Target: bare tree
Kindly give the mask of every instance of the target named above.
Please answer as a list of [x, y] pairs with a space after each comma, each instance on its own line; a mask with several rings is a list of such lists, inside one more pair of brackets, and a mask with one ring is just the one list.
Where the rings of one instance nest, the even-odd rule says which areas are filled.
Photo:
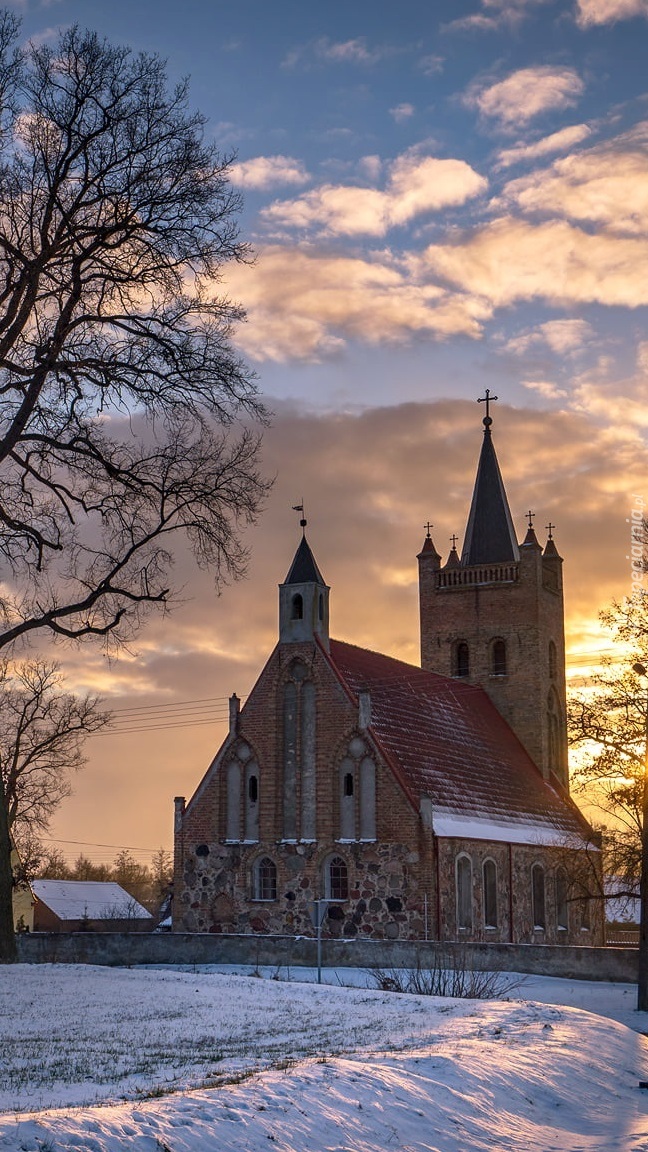
[[231, 329], [242, 313], [218, 292], [223, 265], [249, 256], [236, 231], [239, 201], [228, 183], [228, 160], [203, 141], [203, 119], [188, 109], [186, 83], [169, 90], [161, 59], [114, 46], [76, 27], [63, 32], [56, 47], [34, 46], [16, 52], [17, 21], [7, 11], [0, 19], [0, 560], [0, 650], [38, 633], [76, 639], [96, 635], [116, 645], [136, 629], [148, 607], [170, 603], [171, 534], [182, 531], [199, 563], [210, 567], [217, 581], [243, 574], [246, 558], [238, 528], [254, 519], [268, 487], [258, 472], [259, 427], [266, 418], [250, 376], [230, 346]]
[[592, 676], [585, 690], [571, 696], [569, 704], [570, 744], [582, 750], [579, 764], [573, 774], [574, 786], [590, 804], [598, 808], [604, 833], [606, 870], [617, 878], [616, 893], [618, 898], [638, 896], [642, 853], [642, 814], [648, 709], [648, 691], [645, 678], [635, 670], [635, 666], [648, 665], [648, 593], [639, 591], [631, 597], [601, 614], [601, 619], [619, 644], [619, 655], [616, 660], [604, 659], [601, 669]]
[[100, 730], [109, 722], [109, 714], [101, 711], [96, 698], [88, 696], [80, 698], [62, 690], [60, 673], [56, 665], [38, 659], [12, 667], [5, 661], [0, 667], [0, 803], [0, 962], [15, 959], [15, 944], [13, 934], [12, 893], [14, 878], [11, 863], [11, 841], [47, 828], [51, 816], [70, 791], [70, 775], [84, 764], [83, 743], [87, 735]]

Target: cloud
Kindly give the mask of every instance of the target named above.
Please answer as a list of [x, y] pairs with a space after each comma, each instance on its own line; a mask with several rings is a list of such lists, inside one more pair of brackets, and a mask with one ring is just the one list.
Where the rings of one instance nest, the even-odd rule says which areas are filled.
[[228, 271], [227, 289], [248, 311], [248, 323], [237, 330], [237, 340], [246, 354], [258, 360], [286, 361], [293, 360], [318, 361], [341, 350], [348, 340], [359, 339], [372, 344], [405, 342], [420, 332], [437, 339], [456, 334], [477, 337], [491, 311], [485, 303], [453, 291], [449, 292], [433, 284], [421, 282], [386, 259], [365, 260], [360, 258], [311, 254], [295, 248], [275, 246], [261, 251], [254, 266], [235, 266]]
[[591, 130], [586, 124], [579, 124], [562, 129], [533, 143], [520, 145], [500, 151], [497, 161], [499, 167], [505, 168], [517, 163], [533, 161], [556, 152], [569, 150], [590, 136]]
[[468, 107], [476, 107], [483, 116], [498, 121], [501, 127], [507, 130], [527, 123], [534, 118], [549, 111], [564, 110], [576, 104], [584, 90], [583, 82], [573, 68], [542, 65], [518, 70], [503, 80], [487, 85], [473, 85], [464, 98]]
[[482, 7], [488, 14], [483, 11], [459, 18], [443, 26], [443, 31], [494, 31], [502, 27], [516, 28], [524, 21], [533, 9], [552, 0], [482, 0]]
[[456, 243], [429, 246], [420, 258], [432, 276], [441, 277], [469, 295], [482, 297], [494, 307], [506, 307], [518, 301], [541, 300], [559, 304], [594, 303], [634, 308], [648, 303], [648, 280], [645, 275], [648, 258], [648, 241], [643, 239], [591, 234], [562, 221], [552, 221], [535, 226], [522, 220], [504, 217]]
[[642, 16], [648, 18], [648, 0], [577, 0], [577, 22], [583, 27], [613, 23], [623, 19]]
[[229, 170], [232, 182], [239, 187], [257, 190], [264, 190], [274, 187], [288, 184], [301, 185], [309, 181], [310, 176], [301, 161], [282, 155], [273, 156], [259, 156], [246, 161], [234, 163]]
[[[505, 345], [506, 350], [517, 355], [525, 355], [534, 345], [543, 344], [549, 347], [551, 351], [561, 356], [576, 354], [594, 339], [594, 332], [589, 323], [582, 319], [574, 318], [548, 321], [509, 340]], [[526, 387], [532, 386], [526, 383]]]
[[396, 159], [389, 167], [389, 174], [385, 190], [355, 186], [327, 184], [312, 190], [293, 200], [276, 201], [261, 212], [263, 222], [276, 226], [301, 229], [317, 228], [328, 235], [359, 235], [384, 236], [390, 228], [407, 224], [418, 216], [451, 206], [462, 204], [486, 190], [487, 181], [464, 161], [421, 156], [414, 150]]
[[401, 103], [394, 107], [389, 109], [389, 113], [396, 123], [401, 123], [406, 121], [412, 117], [415, 111], [414, 106], [410, 103]]
[[309, 43], [292, 49], [283, 60], [282, 67], [291, 69], [300, 65], [307, 66], [310, 60], [317, 60], [340, 65], [358, 65], [366, 67], [374, 66], [387, 56], [392, 55], [395, 50], [389, 46], [377, 46], [369, 47], [365, 37], [357, 37], [342, 41], [334, 41], [327, 37], [321, 37]]
[[564, 398], [568, 396], [567, 392], [559, 387], [554, 383], [547, 381], [523, 381], [523, 386], [528, 389], [536, 392], [544, 398], [552, 400]]
[[631, 134], [601, 146], [556, 160], [551, 167], [509, 182], [503, 190], [502, 202], [519, 208], [528, 213], [537, 212], [600, 225], [614, 232], [648, 235], [648, 155], [646, 148], [648, 125], [642, 124]]
[[431, 76], [439, 74], [443, 71], [444, 57], [439, 55], [429, 54], [422, 57], [418, 63], [418, 68], [422, 71], [424, 75]]

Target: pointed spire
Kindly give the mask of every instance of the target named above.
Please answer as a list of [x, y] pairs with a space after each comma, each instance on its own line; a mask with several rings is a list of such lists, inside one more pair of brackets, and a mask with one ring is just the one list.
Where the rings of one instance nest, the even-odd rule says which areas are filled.
[[[519, 551], [508, 502], [491, 435], [492, 419], [489, 414], [483, 419], [484, 435], [461, 559], [462, 567], [489, 563], [500, 563], [519, 560]], [[487, 388], [485, 399], [488, 413], [490, 404], [494, 399]]]
[[308, 542], [304, 533], [297, 549], [287, 576], [284, 582], [286, 585], [295, 584], [314, 583], [324, 585], [326, 584], [319, 570]]
[[456, 544], [458, 537], [454, 533], [451, 538], [452, 546], [448, 559], [444, 567], [447, 569], [450, 568], [459, 568], [461, 564], [456, 548]]
[[427, 559], [431, 556], [432, 558], [440, 563], [441, 557], [434, 545], [431, 535], [431, 529], [434, 525], [429, 522], [424, 526], [426, 530], [426, 535], [422, 549], [418, 556], [419, 560], [423, 558]]

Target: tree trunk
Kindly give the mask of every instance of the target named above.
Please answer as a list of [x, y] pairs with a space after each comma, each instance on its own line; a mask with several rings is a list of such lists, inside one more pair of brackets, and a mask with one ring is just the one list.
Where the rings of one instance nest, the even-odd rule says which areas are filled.
[[13, 909], [13, 876], [11, 862], [11, 841], [3, 787], [0, 777], [0, 963], [12, 963], [17, 961], [17, 950], [14, 930]]

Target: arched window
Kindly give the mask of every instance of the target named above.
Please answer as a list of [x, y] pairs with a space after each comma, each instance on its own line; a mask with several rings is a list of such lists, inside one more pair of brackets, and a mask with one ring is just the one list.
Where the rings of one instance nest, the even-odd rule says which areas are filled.
[[336, 855], [326, 861], [324, 869], [324, 882], [325, 898], [332, 901], [339, 901], [348, 899], [348, 870], [347, 865], [343, 858]]
[[568, 931], [568, 889], [567, 876], [565, 871], [561, 866], [557, 869], [555, 882], [556, 890], [556, 923], [559, 931]]
[[255, 862], [253, 869], [253, 899], [263, 901], [273, 901], [277, 899], [277, 870], [274, 861], [268, 857], [263, 857]]
[[303, 619], [303, 599], [301, 594], [297, 593], [292, 597], [291, 614], [291, 618], [294, 620], [299, 620]]
[[470, 669], [469, 648], [466, 642], [460, 641], [456, 646], [454, 652], [454, 662], [453, 675], [457, 677], [468, 677], [470, 673]]
[[491, 859], [486, 859], [483, 865], [483, 896], [484, 926], [487, 928], [496, 928], [498, 924], [497, 889], [497, 870], [495, 862]]
[[589, 931], [591, 927], [590, 894], [584, 885], [580, 884], [580, 893], [578, 902], [580, 914], [581, 928], [582, 931]]
[[557, 673], [557, 652], [555, 643], [551, 640], [548, 647], [548, 660], [549, 676], [551, 680], [555, 680]]
[[246, 788], [245, 811], [245, 840], [249, 842], [259, 841], [259, 778], [257, 765], [252, 761], [246, 768]]
[[535, 929], [546, 929], [545, 887], [545, 873], [542, 865], [535, 863], [532, 868], [532, 904], [533, 924]]
[[507, 675], [507, 661], [506, 644], [504, 640], [500, 639], [496, 639], [492, 644], [491, 649], [491, 671], [493, 675]]
[[472, 930], [473, 923], [472, 910], [472, 864], [470, 859], [467, 855], [463, 854], [456, 859], [456, 892], [457, 914], [457, 927], [462, 930]]

